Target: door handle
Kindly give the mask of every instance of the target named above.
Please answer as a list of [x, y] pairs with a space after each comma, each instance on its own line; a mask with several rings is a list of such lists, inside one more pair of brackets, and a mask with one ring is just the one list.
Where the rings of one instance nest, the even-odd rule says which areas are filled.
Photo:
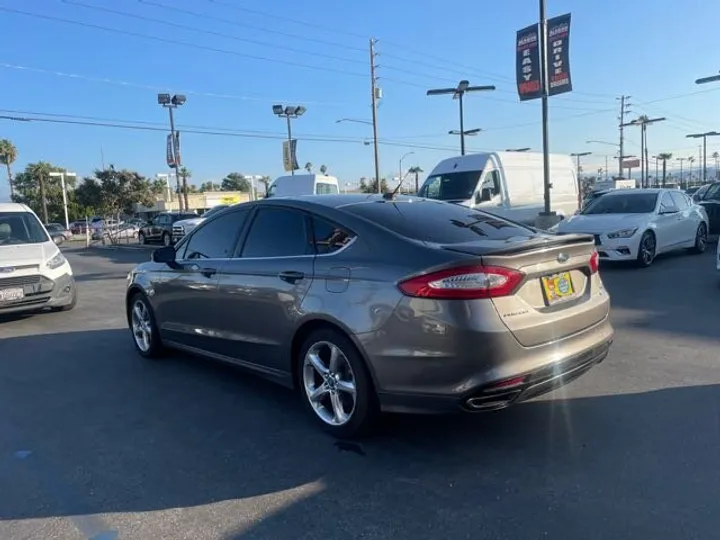
[[192, 264], [187, 268], [192, 272], [196, 272], [201, 274], [205, 277], [209, 278], [215, 275], [218, 271], [214, 268], [210, 268], [202, 267], [196, 264]]
[[289, 283], [294, 283], [298, 281], [303, 279], [306, 275], [302, 272], [294, 271], [284, 271], [280, 272], [278, 276], [280, 279]]

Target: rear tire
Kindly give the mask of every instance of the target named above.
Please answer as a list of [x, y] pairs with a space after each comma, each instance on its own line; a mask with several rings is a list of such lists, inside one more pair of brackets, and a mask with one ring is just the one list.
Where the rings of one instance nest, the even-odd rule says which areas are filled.
[[653, 232], [649, 231], [645, 231], [642, 236], [639, 245], [636, 263], [638, 267], [645, 268], [651, 266], [656, 254], [656, 238]]
[[691, 253], [701, 254], [705, 252], [707, 245], [707, 236], [708, 236], [706, 224], [704, 222], [699, 224], [698, 228], [696, 233], [695, 244], [691, 249]]
[[379, 409], [377, 397], [369, 372], [362, 357], [350, 339], [340, 332], [331, 328], [322, 328], [311, 333], [304, 342], [295, 361], [297, 362], [298, 384], [302, 400], [306, 409], [321, 428], [337, 438], [358, 438], [370, 434], [376, 425], [379, 415]]
[[131, 334], [136, 349], [139, 354], [145, 358], [154, 359], [160, 358], [164, 352], [164, 347], [161, 340], [152, 308], [148, 299], [143, 293], [138, 292], [131, 299], [129, 306], [129, 322]]

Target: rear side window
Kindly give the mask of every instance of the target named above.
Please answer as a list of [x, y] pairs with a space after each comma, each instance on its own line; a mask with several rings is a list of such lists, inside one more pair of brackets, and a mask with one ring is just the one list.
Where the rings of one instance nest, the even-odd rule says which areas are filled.
[[708, 188], [703, 198], [705, 200], [720, 200], [720, 184], [711, 184]]
[[407, 202], [399, 201], [397, 202], [374, 202], [345, 206], [343, 210], [391, 230], [407, 238], [443, 244], [465, 243], [482, 239], [503, 240], [517, 236], [532, 236], [536, 234], [534, 230], [489, 214], [455, 204], [425, 201], [417, 201]]
[[307, 255], [312, 253], [312, 247], [305, 214], [296, 210], [277, 207], [279, 208], [260, 208], [253, 221], [240, 257], [245, 258], [284, 257]]
[[33, 243], [41, 243], [49, 241], [48, 235], [40, 222], [32, 213], [26, 212], [0, 212], [0, 245], [24, 244]]
[[337, 251], [349, 243], [354, 237], [354, 235], [334, 224], [321, 218], [313, 217], [313, 231], [315, 248], [317, 254], [330, 254]]
[[670, 194], [674, 202], [676, 207], [681, 211], [686, 210], [689, 206], [688, 201], [685, 195], [679, 192], [671, 192]]
[[316, 182], [316, 194], [320, 195], [327, 194], [339, 194], [338, 186], [332, 183], [322, 182]]

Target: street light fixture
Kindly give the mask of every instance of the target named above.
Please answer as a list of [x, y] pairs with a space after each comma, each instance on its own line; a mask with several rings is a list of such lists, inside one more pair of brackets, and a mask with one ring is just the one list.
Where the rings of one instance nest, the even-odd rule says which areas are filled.
[[461, 144], [461, 155], [465, 155], [465, 138], [464, 121], [463, 100], [465, 93], [484, 91], [494, 91], [496, 87], [494, 85], [478, 86], [470, 86], [469, 81], [465, 80], [461, 80], [456, 88], [449, 88], [431, 89], [426, 92], [426, 95], [430, 96], [435, 95], [452, 95], [454, 99], [458, 99], [459, 105], [460, 131], [459, 129]]
[[621, 125], [620, 127], [635, 126], [640, 126], [641, 130], [641, 154], [640, 158], [641, 166], [641, 186], [646, 188], [649, 164], [648, 160], [647, 139], [647, 125], [667, 120], [665, 117], [661, 117], [650, 119], [641, 117], [637, 119]]
[[51, 177], [59, 177], [61, 180], [61, 185], [63, 201], [63, 205], [65, 221], [66, 229], [69, 229], [69, 221], [68, 212], [67, 197], [65, 177], [76, 177], [76, 173], [72, 172], [50, 172], [49, 175]]
[[715, 75], [713, 76], [705, 77], [697, 79], [695, 82], [697, 84], [704, 84], [706, 83], [720, 81], [720, 75]]
[[466, 130], [462, 132], [458, 130], [452, 130], [448, 131], [449, 136], [450, 135], [476, 136], [483, 130], [480, 128], [476, 128], [474, 129]]
[[[157, 98], [158, 104], [168, 109], [171, 132], [172, 149], [174, 155], [173, 164], [169, 166], [175, 170], [176, 181], [178, 192], [184, 194], [184, 199], [185, 211], [189, 206], [188, 204], [187, 181], [185, 177], [182, 178], [183, 183], [182, 190], [180, 188], [180, 174], [181, 160], [179, 144], [179, 135], [175, 127], [173, 110], [186, 103], [186, 96], [181, 94], [170, 95], [169, 93], [158, 93]], [[179, 209], [183, 210], [183, 196], [179, 196]]]
[[294, 154], [292, 147], [292, 135], [291, 120], [296, 119], [303, 115], [307, 110], [306, 107], [301, 105], [297, 106], [284, 106], [280, 104], [276, 104], [272, 106], [272, 113], [281, 118], [285, 118], [287, 122], [287, 131], [288, 151], [290, 152], [291, 170], [291, 175], [294, 175], [296, 157]]
[[357, 119], [347, 118], [343, 118], [335, 121], [335, 123], [341, 123], [346, 122], [359, 123], [368, 125], [372, 125], [371, 121]]
[[716, 136], [720, 135], [720, 132], [714, 131], [709, 131], [709, 132], [690, 134], [685, 136], [688, 138], [703, 138], [703, 182], [706, 182], [707, 174], [707, 165], [706, 161], [707, 155], [707, 137]]
[[526, 152], [531, 150], [531, 148], [529, 147], [522, 147], [524, 148], [507, 149], [504, 151], [509, 152]]
[[410, 151], [401, 156], [401, 157], [399, 161], [399, 184], [397, 185], [401, 185], [403, 180], [403, 169], [402, 164], [404, 159], [409, 156], [415, 154], [415, 152], [414, 151]]

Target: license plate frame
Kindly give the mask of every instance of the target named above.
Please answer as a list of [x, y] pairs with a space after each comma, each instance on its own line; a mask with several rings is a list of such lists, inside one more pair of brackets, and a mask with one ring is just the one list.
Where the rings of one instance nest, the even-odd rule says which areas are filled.
[[541, 284], [547, 305], [550, 306], [566, 301], [570, 300], [575, 297], [575, 290], [570, 271], [565, 271], [541, 277]]
[[0, 289], [0, 303], [5, 303], [19, 301], [23, 300], [25, 296], [24, 292], [24, 288], [20, 287], [16, 287], [14, 288], [10, 288]]

